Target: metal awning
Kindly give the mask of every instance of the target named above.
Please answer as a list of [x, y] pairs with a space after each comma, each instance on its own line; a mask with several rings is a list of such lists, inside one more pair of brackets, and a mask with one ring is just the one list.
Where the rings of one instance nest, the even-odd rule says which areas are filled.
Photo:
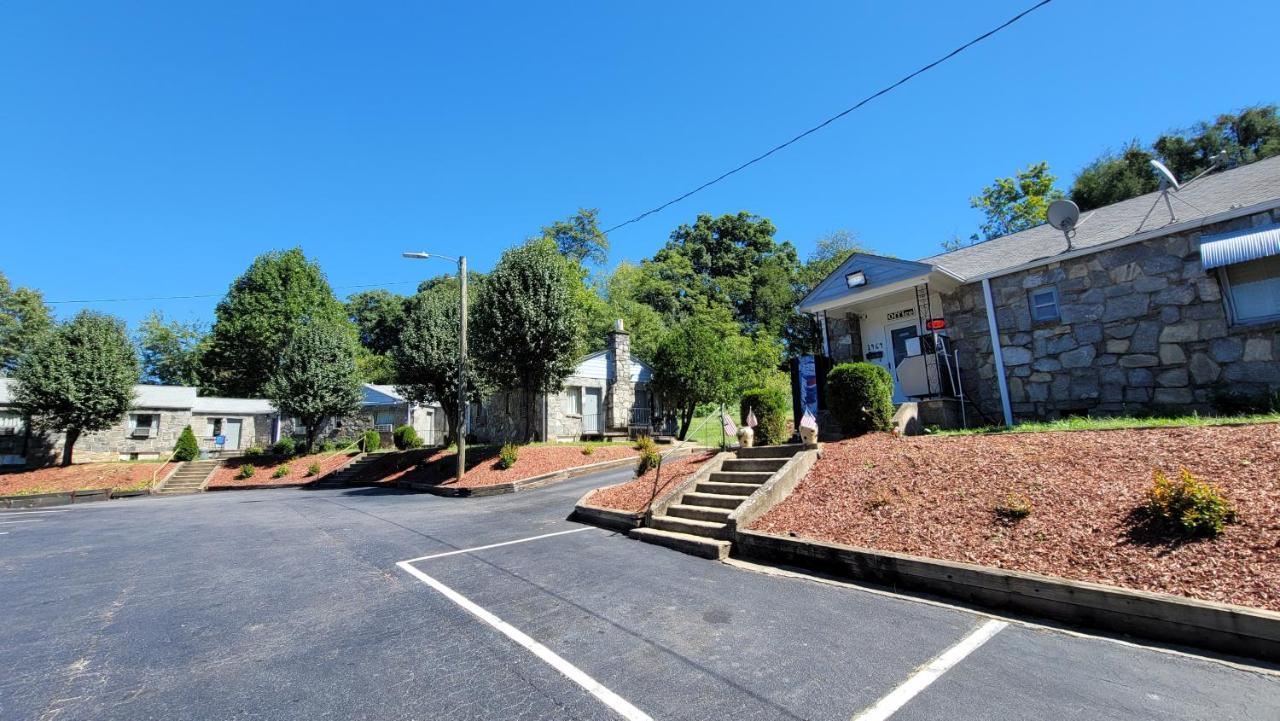
[[1202, 237], [1200, 247], [1202, 263], [1205, 270], [1255, 260], [1266, 257], [1280, 255], [1280, 224], [1253, 228]]

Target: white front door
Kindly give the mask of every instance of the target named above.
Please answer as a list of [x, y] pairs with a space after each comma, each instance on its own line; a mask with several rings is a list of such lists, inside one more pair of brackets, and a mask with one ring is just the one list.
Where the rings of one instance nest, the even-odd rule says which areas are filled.
[[886, 353], [885, 357], [888, 361], [888, 368], [893, 378], [894, 386], [893, 402], [898, 403], [906, 402], [907, 398], [902, 392], [897, 371], [898, 366], [907, 358], [906, 347], [906, 340], [920, 336], [917, 323], [913, 320], [885, 327], [886, 341]]
[[242, 419], [236, 418], [226, 418], [223, 423], [223, 434], [226, 440], [224, 448], [228, 450], [238, 450], [240, 447], [242, 423]]
[[583, 421], [583, 434], [597, 434], [601, 432], [601, 388], [585, 387], [583, 391], [583, 407], [582, 411]]

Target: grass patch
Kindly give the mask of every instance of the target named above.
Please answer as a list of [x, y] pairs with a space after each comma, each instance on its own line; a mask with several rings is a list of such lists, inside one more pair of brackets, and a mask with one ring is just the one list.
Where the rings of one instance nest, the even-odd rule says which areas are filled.
[[1106, 430], [1256, 424], [1280, 422], [1280, 413], [1231, 416], [1205, 416], [1195, 415], [1164, 417], [1135, 417], [1129, 416], [1107, 417], [1073, 417], [1056, 421], [1021, 423], [1011, 428], [1003, 426], [992, 426], [970, 429], [940, 430], [930, 434], [937, 436], [957, 436], [987, 434]]

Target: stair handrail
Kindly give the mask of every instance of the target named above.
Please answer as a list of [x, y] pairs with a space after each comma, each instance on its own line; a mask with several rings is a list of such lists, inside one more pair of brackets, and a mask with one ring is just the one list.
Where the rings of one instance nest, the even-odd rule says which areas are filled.
[[153, 473], [151, 481], [147, 490], [150, 492], [155, 490], [157, 482], [157, 476], [162, 469], [171, 462], [178, 451], [176, 447], [174, 449], [166, 459]]
[[327, 462], [338, 455], [347, 453], [354, 448], [361, 445], [363, 438], [357, 438], [352, 443], [333, 452], [322, 459], [322, 463]]

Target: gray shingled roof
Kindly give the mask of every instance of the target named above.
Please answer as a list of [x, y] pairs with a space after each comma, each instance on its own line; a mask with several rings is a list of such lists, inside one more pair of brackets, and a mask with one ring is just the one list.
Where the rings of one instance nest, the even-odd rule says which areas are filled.
[[[1158, 192], [1148, 194], [1083, 213], [1072, 245], [1078, 250], [1103, 245], [1139, 234], [1280, 198], [1280, 157], [1274, 157], [1231, 170], [1208, 175], [1170, 195], [1176, 221], [1170, 218], [1169, 210]], [[921, 259], [921, 263], [931, 263], [967, 281], [1040, 260], [1049, 260], [1067, 249], [1061, 232], [1046, 224], [947, 253]]]

